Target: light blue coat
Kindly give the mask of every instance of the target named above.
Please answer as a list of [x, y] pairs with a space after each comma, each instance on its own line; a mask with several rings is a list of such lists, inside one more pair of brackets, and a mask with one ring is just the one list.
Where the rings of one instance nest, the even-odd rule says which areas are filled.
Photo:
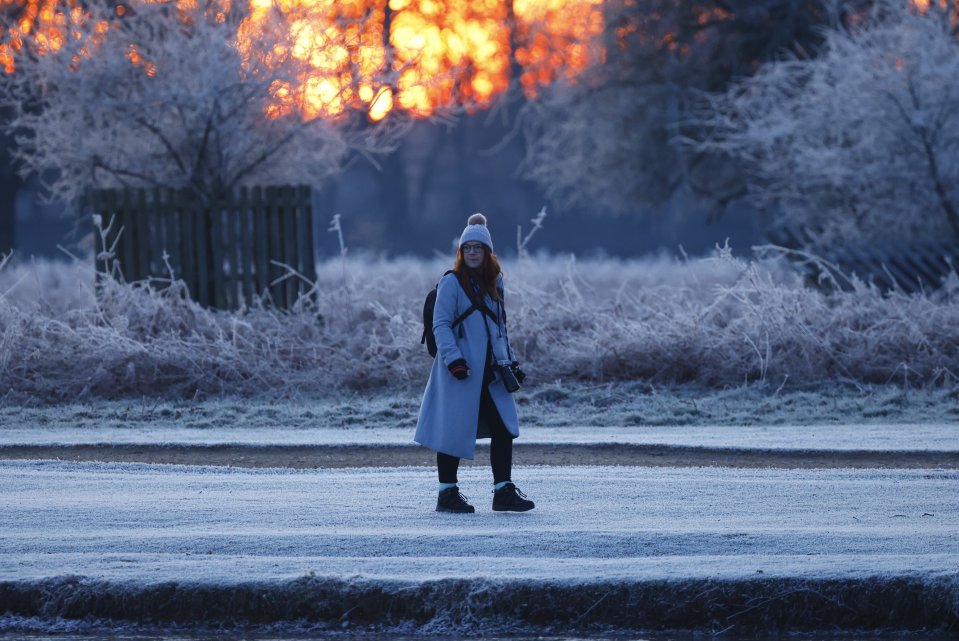
[[[510, 351], [501, 307], [487, 295], [485, 303], [499, 318], [495, 321], [479, 311], [474, 311], [453, 330], [451, 326], [454, 320], [469, 308], [471, 302], [454, 274], [447, 274], [439, 281], [433, 319], [433, 330], [437, 346], [437, 352], [422, 401], [414, 441], [435, 451], [470, 460], [474, 458], [476, 439], [490, 434], [478, 435], [478, 421], [481, 389], [488, 339], [484, 323], [488, 326], [495, 360], [510, 360]], [[507, 429], [515, 436], [519, 435], [517, 412], [513, 396], [505, 390], [500, 376], [497, 372], [489, 387], [491, 396]], [[466, 360], [471, 374], [461, 382], [448, 371], [448, 365], [461, 357]]]

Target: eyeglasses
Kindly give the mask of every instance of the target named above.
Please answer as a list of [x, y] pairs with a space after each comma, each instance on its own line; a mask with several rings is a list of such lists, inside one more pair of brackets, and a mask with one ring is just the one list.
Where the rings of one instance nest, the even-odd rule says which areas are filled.
[[461, 246], [461, 248], [463, 253], [481, 253], [484, 249], [484, 244], [465, 244]]

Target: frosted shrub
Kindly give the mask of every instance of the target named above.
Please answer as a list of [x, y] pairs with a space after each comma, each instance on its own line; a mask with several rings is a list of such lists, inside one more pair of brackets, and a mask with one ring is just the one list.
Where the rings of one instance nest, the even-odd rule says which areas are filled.
[[[953, 273], [942, 288], [930, 294], [888, 294], [860, 282], [854, 291], [826, 293], [804, 287], [799, 278], [773, 260], [747, 261], [727, 257], [681, 262], [666, 258], [623, 261], [540, 257], [505, 262], [510, 336], [533, 387], [569, 380], [612, 382], [645, 379], [665, 383], [689, 381], [722, 388], [755, 381], [774, 387], [804, 388], [838, 381], [919, 385], [954, 383], [959, 366], [959, 278]], [[354, 390], [389, 390], [419, 393], [432, 363], [420, 341], [422, 299], [448, 266], [448, 261], [408, 259], [384, 260], [361, 256], [339, 257], [319, 265], [315, 300], [301, 301], [288, 313], [257, 304], [240, 312], [206, 311], [189, 300], [181, 282], [165, 288], [106, 280], [96, 286], [92, 268], [82, 263], [39, 262], [5, 266], [0, 272], [0, 388], [9, 401], [62, 401], [91, 397], [240, 395], [311, 396]]]
[[869, 11], [848, 26], [836, 25], [822, 32], [823, 42], [816, 55], [790, 55], [765, 63], [755, 73], [732, 84], [725, 92], [705, 96], [702, 110], [693, 120], [702, 138], [691, 143], [698, 153], [717, 154], [747, 172], [748, 196], [757, 208], [774, 213], [781, 221], [811, 234], [817, 247], [881, 244], [893, 247], [904, 240], [935, 241], [959, 237], [959, 112], [955, 108], [959, 95], [959, 45], [954, 4], [907, 2], [899, 0], [877, 0]]

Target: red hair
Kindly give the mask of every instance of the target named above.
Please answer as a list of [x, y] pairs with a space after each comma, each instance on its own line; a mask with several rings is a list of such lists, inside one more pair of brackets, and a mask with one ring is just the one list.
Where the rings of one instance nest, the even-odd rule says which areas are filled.
[[457, 254], [453, 269], [465, 290], [472, 293], [469, 281], [470, 275], [477, 281], [480, 287], [481, 293], [488, 294], [494, 300], [501, 300], [497, 286], [497, 280], [502, 272], [499, 262], [495, 254], [484, 243], [483, 247], [484, 260], [481, 266], [475, 270], [468, 267], [464, 259], [461, 245], [457, 250]]

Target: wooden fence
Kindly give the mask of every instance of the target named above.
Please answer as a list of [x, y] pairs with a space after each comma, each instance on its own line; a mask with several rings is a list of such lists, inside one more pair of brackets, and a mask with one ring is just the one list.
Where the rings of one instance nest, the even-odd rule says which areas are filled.
[[[903, 243], [893, 246], [872, 246], [868, 248], [838, 247], [830, 251], [818, 252], [816, 256], [827, 262], [813, 261], [795, 253], [789, 257], [805, 271], [807, 283], [814, 285], [834, 282], [844, 289], [852, 288], [847, 278], [854, 275], [862, 280], [875, 283], [882, 291], [900, 290], [909, 293], [937, 289], [953, 270], [959, 268], [959, 245], [952, 241], [947, 240], [939, 243]], [[767, 232], [767, 238], [775, 245], [794, 250], [801, 250], [812, 243], [811, 235], [807, 230], [786, 226], [779, 226]], [[830, 278], [822, 280], [824, 274]]]
[[[104, 228], [113, 220], [110, 236], [106, 239], [107, 250], [120, 235], [114, 250], [116, 264], [126, 282], [169, 277], [171, 268], [175, 277], [185, 282], [192, 299], [204, 306], [225, 309], [236, 309], [250, 304], [255, 296], [261, 296], [277, 308], [288, 308], [311, 287], [298, 277], [282, 278], [289, 273], [288, 266], [312, 282], [316, 280], [313, 240], [313, 223], [310, 188], [306, 187], [240, 188], [215, 203], [203, 203], [186, 191], [168, 189], [102, 190], [93, 193], [93, 211], [101, 215]], [[100, 236], [96, 233], [98, 256], [104, 249]], [[103, 262], [98, 260], [97, 269], [103, 272]]]

